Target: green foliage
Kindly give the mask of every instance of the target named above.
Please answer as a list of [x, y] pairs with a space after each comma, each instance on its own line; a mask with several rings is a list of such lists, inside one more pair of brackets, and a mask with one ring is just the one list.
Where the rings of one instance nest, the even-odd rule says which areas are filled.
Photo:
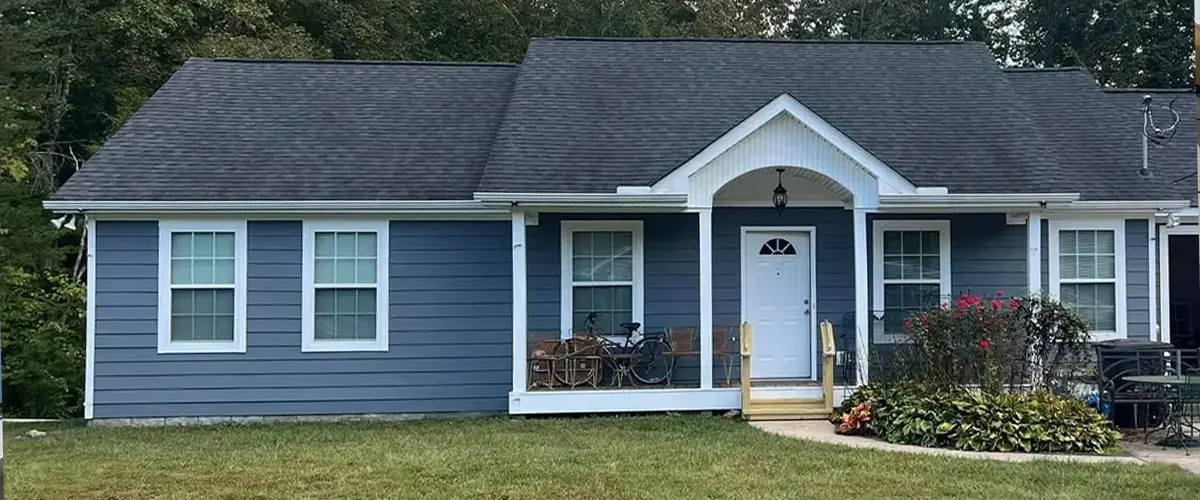
[[894, 443], [975, 451], [1084, 453], [1108, 453], [1117, 449], [1120, 434], [1098, 413], [1080, 400], [1043, 391], [1024, 394], [993, 394], [962, 388], [932, 388], [909, 383], [867, 385], [849, 397], [839, 407], [836, 419], [860, 402], [867, 401], [871, 406], [872, 418], [865, 426], [865, 433]]
[[62, 274], [38, 276], [14, 267], [2, 267], [0, 271], [0, 278], [8, 292], [0, 303], [0, 318], [2, 322], [3, 380], [4, 408], [6, 415], [37, 417], [62, 418], [79, 416], [83, 401], [84, 333], [86, 288]]

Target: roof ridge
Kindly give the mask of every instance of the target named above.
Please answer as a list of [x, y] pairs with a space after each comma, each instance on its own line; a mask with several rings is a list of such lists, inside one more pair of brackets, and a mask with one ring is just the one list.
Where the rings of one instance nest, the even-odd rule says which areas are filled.
[[865, 44], [888, 45], [966, 45], [983, 44], [983, 42], [963, 40], [865, 40], [843, 39], [791, 39], [769, 38], [712, 38], [704, 37], [688, 38], [672, 37], [668, 38], [622, 37], [551, 36], [553, 37], [534, 38], [534, 40], [617, 42], [634, 42], [643, 43], [666, 42], [698, 42], [721, 43], [770, 43], [793, 44]]
[[196, 60], [210, 62], [256, 64], [254, 63], [271, 64], [327, 64], [336, 65], [340, 64], [349, 65], [403, 65], [426, 66], [481, 66], [518, 67], [519, 63], [503, 62], [482, 62], [432, 61], [422, 61], [400, 60], [395, 61], [381, 60], [324, 59], [261, 59], [239, 58], [203, 58], [195, 57], [188, 60], [191, 61]]

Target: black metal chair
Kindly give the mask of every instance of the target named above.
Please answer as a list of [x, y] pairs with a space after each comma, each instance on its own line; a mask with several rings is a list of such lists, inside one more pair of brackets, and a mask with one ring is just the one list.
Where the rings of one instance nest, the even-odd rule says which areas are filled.
[[1120, 427], [1148, 429], [1161, 424], [1165, 406], [1172, 398], [1162, 386], [1126, 381], [1126, 377], [1142, 375], [1176, 375], [1182, 367], [1180, 351], [1164, 344], [1144, 342], [1128, 342], [1124, 343], [1104, 343], [1096, 345], [1097, 383], [1101, 406], [1108, 418]]

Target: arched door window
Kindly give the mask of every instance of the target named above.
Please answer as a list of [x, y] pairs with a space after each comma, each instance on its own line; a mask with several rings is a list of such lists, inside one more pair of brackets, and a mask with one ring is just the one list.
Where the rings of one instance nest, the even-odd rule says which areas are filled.
[[774, 238], [763, 244], [759, 251], [759, 255], [796, 255], [796, 249], [788, 240], [781, 238]]

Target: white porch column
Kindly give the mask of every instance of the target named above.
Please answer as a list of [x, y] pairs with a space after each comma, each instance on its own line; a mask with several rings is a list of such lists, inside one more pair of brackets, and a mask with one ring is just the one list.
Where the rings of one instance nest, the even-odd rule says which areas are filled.
[[1040, 292], [1042, 287], [1041, 280], [1041, 250], [1040, 246], [1042, 221], [1041, 214], [1037, 212], [1032, 212], [1028, 213], [1027, 226], [1027, 293], [1031, 295]]
[[513, 330], [512, 347], [513, 368], [512, 373], [512, 391], [516, 393], [526, 392], [527, 386], [526, 374], [527, 358], [527, 281], [526, 240], [525, 236], [526, 222], [524, 212], [514, 211], [512, 217], [512, 292], [513, 296], [512, 313], [512, 326]]
[[1151, 316], [1149, 338], [1155, 340], [1162, 341], [1161, 332], [1161, 320], [1159, 317], [1159, 310], [1157, 294], [1159, 285], [1156, 261], [1158, 257], [1157, 248], [1158, 240], [1157, 223], [1155, 217], [1148, 218], [1148, 269], [1149, 301]]
[[698, 212], [699, 225], [700, 303], [700, 389], [713, 389], [713, 316], [712, 241], [712, 210], [705, 208]]
[[869, 309], [869, 290], [867, 250], [868, 246], [866, 212], [860, 208], [855, 208], [853, 212], [854, 228], [855, 309], [856, 369], [857, 375], [856, 382], [860, 385], [868, 383], [869, 337], [871, 315]]

